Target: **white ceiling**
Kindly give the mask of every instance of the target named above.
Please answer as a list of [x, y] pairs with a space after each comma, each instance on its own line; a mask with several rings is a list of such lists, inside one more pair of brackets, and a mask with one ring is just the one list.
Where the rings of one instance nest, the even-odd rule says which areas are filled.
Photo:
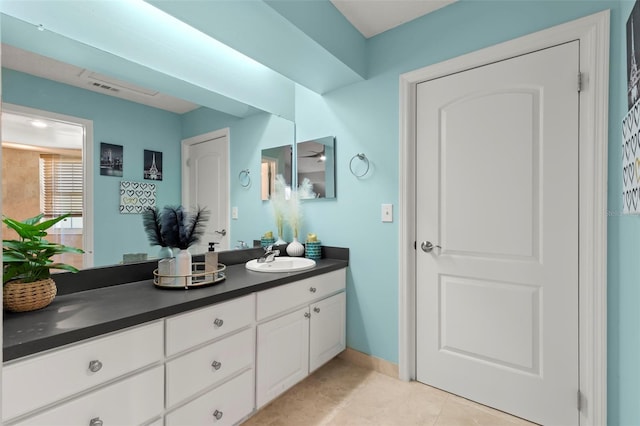
[[356, 28], [367, 38], [369, 38], [439, 9], [456, 1], [457, 0], [330, 0], [334, 5], [351, 23]]

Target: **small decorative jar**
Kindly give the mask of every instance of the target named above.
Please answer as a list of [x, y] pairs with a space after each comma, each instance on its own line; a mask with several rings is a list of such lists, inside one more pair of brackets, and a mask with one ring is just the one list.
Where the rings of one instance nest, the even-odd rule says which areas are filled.
[[305, 257], [307, 258], [316, 260], [321, 258], [321, 249], [322, 251], [321, 242], [319, 241], [308, 241], [306, 242]]
[[261, 238], [261, 247], [264, 248], [274, 245], [276, 241], [274, 237], [273, 239], [273, 236], [269, 237], [264, 236], [262, 237]]

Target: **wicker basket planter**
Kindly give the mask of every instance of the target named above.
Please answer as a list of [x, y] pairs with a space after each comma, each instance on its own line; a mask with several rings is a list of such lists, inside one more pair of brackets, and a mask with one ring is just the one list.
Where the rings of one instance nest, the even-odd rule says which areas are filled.
[[49, 305], [56, 296], [57, 290], [54, 280], [50, 278], [42, 280], [28, 283], [24, 283], [19, 280], [11, 281], [7, 283], [3, 286], [3, 303], [4, 309], [14, 312], [24, 312], [31, 311], [43, 308]]

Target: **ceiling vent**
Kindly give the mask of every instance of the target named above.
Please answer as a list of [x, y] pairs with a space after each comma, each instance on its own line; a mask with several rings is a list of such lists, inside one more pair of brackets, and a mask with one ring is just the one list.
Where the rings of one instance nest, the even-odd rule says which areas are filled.
[[160, 92], [147, 89], [122, 81], [97, 73], [85, 69], [80, 73], [79, 77], [86, 80], [90, 86], [96, 89], [99, 89], [116, 93], [127, 93], [135, 95], [139, 97], [155, 97]]

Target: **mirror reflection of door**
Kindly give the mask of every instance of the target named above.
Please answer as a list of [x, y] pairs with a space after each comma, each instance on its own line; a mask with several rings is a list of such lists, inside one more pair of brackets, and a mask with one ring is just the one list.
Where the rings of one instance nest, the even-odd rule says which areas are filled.
[[[69, 213], [70, 217], [60, 222], [48, 231], [47, 241], [84, 249], [88, 252], [86, 256], [69, 253], [55, 256], [53, 260], [73, 265], [79, 269], [91, 266], [89, 256], [92, 249], [86, 244], [85, 221], [87, 220], [84, 203], [84, 176], [83, 153], [85, 129], [79, 124], [56, 120], [34, 114], [4, 111], [2, 117], [2, 215], [19, 220], [23, 220], [44, 213], [44, 219], [48, 219]], [[3, 239], [14, 239], [19, 238], [15, 232], [3, 226]]]
[[286, 186], [290, 188], [292, 184], [292, 154], [293, 148], [290, 144], [273, 148], [263, 149], [261, 155], [261, 199], [265, 201], [269, 200], [275, 189], [275, 183], [277, 175], [282, 175]]
[[225, 129], [183, 140], [182, 153], [183, 159], [182, 182], [182, 201], [187, 210], [192, 211], [199, 207], [208, 210], [209, 216], [203, 236], [197, 244], [190, 248], [192, 254], [207, 252], [210, 242], [217, 242], [216, 250], [224, 250], [229, 249], [229, 142], [228, 131]]
[[261, 166], [261, 200], [268, 200], [275, 187], [275, 178], [277, 174], [277, 160], [268, 158], [263, 156]]

